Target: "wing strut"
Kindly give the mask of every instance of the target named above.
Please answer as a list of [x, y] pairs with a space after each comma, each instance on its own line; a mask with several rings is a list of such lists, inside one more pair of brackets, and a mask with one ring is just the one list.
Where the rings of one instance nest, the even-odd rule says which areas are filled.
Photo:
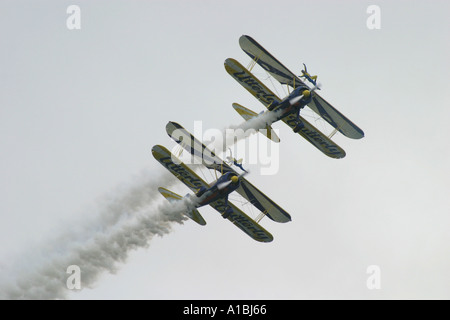
[[260, 212], [260, 214], [256, 217], [255, 222], [258, 223], [266, 216], [267, 212], [267, 210], [263, 211], [265, 212]]
[[251, 71], [253, 69], [257, 62], [259, 58], [260, 57], [255, 56], [254, 59], [252, 59], [249, 63], [247, 67], [248, 71]]
[[335, 128], [333, 131], [328, 137], [330, 139], [338, 132], [339, 128]]

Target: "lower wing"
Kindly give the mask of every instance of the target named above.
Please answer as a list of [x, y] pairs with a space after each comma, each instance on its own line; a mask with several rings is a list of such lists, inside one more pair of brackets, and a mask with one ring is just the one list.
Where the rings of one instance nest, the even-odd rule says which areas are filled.
[[228, 207], [227, 206], [224, 201], [220, 199], [213, 202], [209, 204], [221, 214], [224, 215], [228, 208], [229, 206], [233, 212], [229, 214], [227, 214], [226, 218], [245, 233], [252, 238], [257, 241], [262, 242], [270, 242], [273, 240], [273, 236], [269, 232], [239, 209], [232, 203], [228, 202]]
[[[321, 132], [311, 124], [307, 120], [300, 116], [300, 121], [302, 122], [303, 126], [298, 133], [322, 152], [329, 157], [339, 159], [345, 157], [346, 154], [344, 150], [338, 145]], [[282, 119], [287, 125], [293, 129], [296, 128], [299, 123], [295, 115], [290, 115]]]

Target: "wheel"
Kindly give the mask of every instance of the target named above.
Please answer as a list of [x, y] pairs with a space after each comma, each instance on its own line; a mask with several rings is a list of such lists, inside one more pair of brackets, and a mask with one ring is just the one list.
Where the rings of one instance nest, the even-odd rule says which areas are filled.
[[226, 219], [233, 213], [233, 211], [229, 206], [222, 216], [225, 220]]
[[301, 123], [297, 124], [295, 128], [292, 130], [296, 133], [298, 133], [304, 126], [304, 125], [301, 121]]

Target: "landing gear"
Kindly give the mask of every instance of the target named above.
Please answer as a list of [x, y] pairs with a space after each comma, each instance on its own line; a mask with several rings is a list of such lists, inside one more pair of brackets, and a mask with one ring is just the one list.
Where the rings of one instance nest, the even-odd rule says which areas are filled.
[[232, 208], [228, 205], [228, 195], [225, 199], [226, 210], [225, 211], [222, 216], [225, 220], [226, 219], [234, 212]]
[[300, 111], [297, 115], [297, 124], [293, 129], [294, 132], [297, 133], [304, 127], [304, 124], [300, 118]]
[[226, 210], [223, 214], [222, 216], [225, 220], [226, 219], [234, 212], [231, 207], [228, 206]]
[[301, 123], [299, 124], [295, 127], [294, 127], [293, 131], [296, 133], [297, 133], [305, 126], [303, 125], [305, 124]]

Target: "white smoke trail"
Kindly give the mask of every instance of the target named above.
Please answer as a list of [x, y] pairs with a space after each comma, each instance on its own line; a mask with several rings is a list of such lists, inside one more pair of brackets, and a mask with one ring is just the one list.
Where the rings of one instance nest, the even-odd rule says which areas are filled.
[[245, 121], [238, 125], [232, 125], [227, 128], [229, 129], [233, 129], [235, 130], [240, 129], [244, 131], [250, 130], [254, 130], [257, 131], [261, 129], [265, 129], [267, 125], [271, 125], [274, 121], [276, 121], [282, 110], [278, 110], [274, 112], [267, 112], [259, 114], [253, 118], [252, 118], [247, 121]]
[[68, 266], [75, 265], [80, 266], [82, 288], [91, 287], [103, 272], [116, 272], [120, 263], [124, 263], [132, 250], [147, 247], [151, 239], [156, 235], [163, 236], [171, 231], [174, 223], [181, 224], [187, 219], [182, 213], [189, 206], [188, 199], [175, 203], [169, 203], [160, 196], [157, 190], [157, 186], [167, 186], [177, 180], [167, 173], [156, 179], [149, 175], [120, 190], [118, 194], [113, 195], [102, 201], [101, 210], [95, 219], [91, 219], [75, 229], [66, 232], [45, 244], [39, 245], [21, 259], [15, 262], [10, 271], [2, 274], [3, 278], [9, 276], [0, 283], [0, 299], [64, 299], [70, 291], [65, 284], [69, 276], [66, 272]]
[[273, 122], [277, 120], [282, 110], [278, 110], [274, 112], [267, 112], [259, 114], [253, 118], [243, 122], [238, 125], [231, 125], [222, 130], [222, 139], [218, 139], [216, 138], [212, 141], [208, 141], [204, 144], [209, 148], [213, 150], [218, 154], [225, 152], [228, 148], [232, 146], [238, 142], [249, 137], [254, 134], [259, 132], [259, 130], [266, 130], [267, 126], [271, 126]]
[[[120, 264], [125, 262], [130, 252], [135, 249], [147, 247], [155, 235], [163, 236], [171, 231], [174, 224], [182, 224], [187, 218], [182, 213], [190, 205], [187, 199], [174, 204], [165, 201], [156, 189], [160, 186], [168, 187], [178, 180], [169, 173], [165, 174], [155, 178], [153, 173], [143, 173], [130, 184], [103, 198], [100, 204], [100, 210], [85, 221], [79, 221], [71, 224], [69, 229], [45, 243], [36, 245], [29, 252], [23, 253], [22, 257], [13, 263], [9, 270], [1, 270], [0, 289], [0, 299], [64, 299], [70, 291], [65, 284], [69, 275], [66, 272], [68, 266], [75, 265], [80, 266], [82, 288], [92, 287], [102, 273], [106, 272], [115, 273]], [[221, 147], [224, 151], [228, 147], [266, 127], [276, 120], [278, 115], [272, 112], [266, 112], [236, 126], [230, 126], [223, 130], [225, 138]], [[227, 137], [227, 133], [230, 129], [244, 133]]]

